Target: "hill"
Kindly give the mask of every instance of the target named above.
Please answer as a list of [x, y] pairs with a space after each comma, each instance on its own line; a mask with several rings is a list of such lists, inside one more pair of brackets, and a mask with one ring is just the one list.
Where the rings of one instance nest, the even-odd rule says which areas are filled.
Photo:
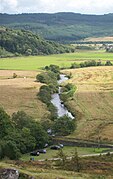
[[45, 38], [49, 40], [53, 40], [63, 42], [71, 42], [89, 37], [96, 37], [109, 36], [113, 36], [113, 14], [97, 15], [89, 15], [73, 13], [66, 12], [62, 13], [48, 14], [47, 13], [21, 14], [12, 15], [6, 14], [0, 14], [0, 25], [2, 25], [18, 29], [18, 28], [26, 30], [29, 30], [39, 34]]
[[77, 88], [77, 90], [74, 96], [67, 104], [70, 109], [75, 113], [77, 121], [77, 129], [74, 134], [71, 135], [71, 137], [75, 137], [81, 139], [93, 140], [97, 141], [99, 137], [101, 141], [110, 142], [112, 142], [113, 138], [113, 79], [112, 81], [113, 73], [113, 67], [101, 66], [103, 67], [93, 67], [85, 68], [70, 70], [65, 70], [64, 72], [68, 74], [72, 73], [72, 77], [69, 82], [75, 84]]
[[13, 30], [8, 28], [2, 27], [0, 29], [0, 55], [1, 57], [8, 56], [12, 56], [17, 55], [15, 56], [22, 55], [41, 55], [56, 54], [61, 53], [70, 52], [74, 49], [73, 48], [68, 46], [59, 44], [54, 42], [45, 40], [43, 39], [39, 36], [28, 31], [22, 30]]

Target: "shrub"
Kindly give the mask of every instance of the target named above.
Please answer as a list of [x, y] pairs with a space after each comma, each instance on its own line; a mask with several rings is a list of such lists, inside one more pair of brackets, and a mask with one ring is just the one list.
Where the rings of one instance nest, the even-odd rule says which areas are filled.
[[68, 98], [73, 97], [74, 94], [76, 90], [76, 88], [73, 84], [69, 83], [67, 84], [62, 88], [61, 99], [65, 102]]

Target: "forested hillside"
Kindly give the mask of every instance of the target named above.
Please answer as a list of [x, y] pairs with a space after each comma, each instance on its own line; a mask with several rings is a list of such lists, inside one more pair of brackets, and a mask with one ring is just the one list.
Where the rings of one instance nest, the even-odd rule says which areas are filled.
[[72, 46], [68, 46], [59, 44], [54, 42], [45, 40], [39, 36], [28, 31], [22, 30], [13, 30], [8, 28], [2, 27], [0, 29], [0, 56], [3, 57], [8, 56], [12, 56], [17, 55], [15, 56], [22, 55], [45, 55], [52, 54], [65, 53], [71, 52], [74, 50]]
[[71, 42], [89, 37], [113, 36], [113, 14], [99, 15], [88, 15], [72, 13], [57, 13], [53, 14], [41, 13], [36, 13], [32, 14], [22, 14], [12, 15], [4, 14], [0, 14], [0, 25], [4, 25], [10, 27], [18, 29], [30, 30], [31, 31], [39, 34], [43, 37], [49, 40], [53, 40], [62, 42], [67, 43], [67, 42]]

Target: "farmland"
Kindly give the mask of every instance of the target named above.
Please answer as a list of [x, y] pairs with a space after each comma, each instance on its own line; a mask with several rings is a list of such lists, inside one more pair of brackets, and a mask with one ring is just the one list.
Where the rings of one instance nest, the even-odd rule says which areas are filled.
[[89, 42], [107, 42], [105, 41], [109, 42], [107, 41], [112, 42], [113, 42], [113, 37], [112, 36], [110, 37], [92, 37], [84, 39], [84, 41]]
[[[0, 73], [0, 106], [2, 106], [10, 115], [15, 112], [20, 111], [24, 111], [31, 116], [36, 119], [40, 119], [44, 117], [44, 116], [47, 117], [48, 116], [48, 112], [46, 108], [46, 105], [44, 104], [39, 100], [38, 100], [37, 96], [36, 96], [41, 85], [41, 84], [36, 82], [36, 75], [40, 72], [34, 71], [21, 71], [5, 70], [1, 70]], [[12, 79], [13, 73], [15, 73], [17, 74], [17, 78], [13, 79], [13, 77]]]
[[77, 90], [73, 98], [68, 101], [67, 104], [70, 109], [75, 113], [77, 121], [77, 130], [70, 137], [75, 138], [73, 137], [84, 139], [91, 139], [96, 140], [109, 141], [109, 142], [113, 140], [113, 67], [91, 67], [89, 68], [69, 70], [64, 70], [65, 73], [72, 73], [72, 77], [69, 82], [73, 83], [77, 86]]
[[13, 70], [36, 70], [42, 68], [47, 65], [54, 64], [60, 65], [59, 66], [64, 68], [65, 67], [70, 67], [71, 64], [75, 62], [81, 62], [89, 60], [102, 60], [103, 62], [107, 60], [113, 60], [113, 53], [107, 53], [104, 51], [76, 51], [75, 53], [63, 54], [52, 55], [44, 56], [34, 56], [24, 57], [6, 58], [2, 58], [0, 61], [0, 69]]
[[[113, 60], [113, 54], [102, 51], [77, 51], [76, 53], [44, 56], [36, 56], [24, 57], [1, 59], [0, 62], [0, 69], [2, 69], [0, 72], [0, 105], [4, 107], [9, 114], [11, 114], [19, 110], [23, 110], [36, 119], [41, 119], [44, 117], [48, 118], [49, 113], [47, 110], [46, 105], [37, 99], [36, 95], [41, 85], [40, 83], [35, 83], [35, 78], [40, 69], [47, 65], [52, 64], [56, 64], [61, 66], [59, 67], [68, 67], [74, 62], [79, 62], [87, 60], [97, 60], [101, 59], [103, 62], [107, 60]], [[75, 132], [69, 136], [73, 138], [88, 139], [92, 139], [97, 141], [100, 137], [103, 141], [107, 141], [111, 142], [113, 138], [113, 76], [113, 67], [102, 66], [100, 67], [95, 67], [75, 69], [71, 70], [71, 69], [64, 70], [63, 73], [69, 74], [72, 73], [72, 77], [69, 82], [70, 82], [77, 86], [77, 90], [73, 98], [68, 101], [67, 104], [68, 108], [75, 114], [77, 121], [77, 128]], [[18, 75], [16, 79], [12, 79], [13, 72]]]

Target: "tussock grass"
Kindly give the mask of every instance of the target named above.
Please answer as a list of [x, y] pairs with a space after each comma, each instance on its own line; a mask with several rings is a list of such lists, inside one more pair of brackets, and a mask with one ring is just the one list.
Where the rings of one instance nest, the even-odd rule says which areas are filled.
[[113, 95], [112, 97], [113, 89], [113, 67], [92, 67], [88, 68], [80, 69], [68, 70], [64, 70], [64, 72], [68, 74], [71, 72], [73, 77], [71, 78], [69, 82], [70, 82], [77, 86], [77, 90], [73, 98], [69, 101], [67, 105], [71, 108], [72, 111], [76, 113], [77, 111], [81, 114], [79, 119], [78, 117], [77, 120], [77, 129], [74, 134], [71, 135], [71, 137], [75, 137], [85, 139], [91, 139], [98, 140], [98, 138], [101, 138], [101, 140], [109, 141], [113, 141]]

